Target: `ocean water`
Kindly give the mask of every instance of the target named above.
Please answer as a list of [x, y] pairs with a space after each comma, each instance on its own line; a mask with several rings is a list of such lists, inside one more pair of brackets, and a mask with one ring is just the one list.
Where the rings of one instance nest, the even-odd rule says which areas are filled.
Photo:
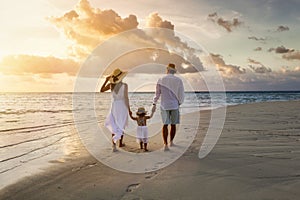
[[[45, 163], [58, 162], [64, 162], [63, 158], [66, 156], [71, 156], [80, 154], [80, 141], [76, 135], [76, 131], [74, 127], [74, 114], [79, 113], [84, 113], [76, 119], [77, 123], [89, 123], [95, 115], [99, 124], [102, 124], [109, 110], [111, 98], [109, 93], [79, 93], [75, 95], [71, 93], [2, 93], [0, 96], [0, 189], [9, 184], [21, 178], [41, 170]], [[231, 105], [260, 102], [300, 100], [300, 92], [246, 92], [210, 93], [206, 92], [192, 93], [185, 94], [185, 101], [181, 108], [181, 113], [188, 113], [208, 109]], [[129, 95], [132, 112], [135, 112], [139, 106], [144, 106], [147, 110], [151, 109], [154, 93], [130, 93]], [[153, 120], [155, 122], [160, 121], [159, 111], [155, 113]], [[130, 123], [128, 129], [135, 128], [135, 123]]]

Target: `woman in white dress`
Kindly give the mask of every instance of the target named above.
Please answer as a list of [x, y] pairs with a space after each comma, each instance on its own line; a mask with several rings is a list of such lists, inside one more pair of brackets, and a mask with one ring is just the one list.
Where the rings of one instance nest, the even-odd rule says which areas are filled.
[[116, 151], [116, 143], [119, 139], [119, 147], [124, 146], [123, 142], [123, 138], [124, 130], [127, 125], [128, 121], [128, 113], [132, 114], [131, 113], [129, 104], [128, 93], [128, 85], [121, 80], [126, 76], [127, 72], [124, 72], [117, 68], [113, 72], [110, 76], [106, 77], [106, 79], [101, 88], [100, 92], [104, 92], [110, 90], [112, 95], [112, 102], [110, 112], [107, 117], [105, 121], [105, 127], [112, 133], [112, 137], [113, 151]]

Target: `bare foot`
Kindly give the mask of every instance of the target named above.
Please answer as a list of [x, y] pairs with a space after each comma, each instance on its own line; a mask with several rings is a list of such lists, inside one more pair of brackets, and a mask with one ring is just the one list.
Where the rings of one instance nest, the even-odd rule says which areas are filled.
[[125, 143], [121, 143], [120, 145], [119, 143], [119, 147], [125, 147]]
[[112, 151], [115, 152], [117, 151], [116, 145], [113, 145], [112, 147]]
[[164, 145], [164, 151], [169, 151], [169, 149], [167, 145]]
[[172, 142], [174, 141], [171, 141], [169, 146], [171, 147], [176, 145]]

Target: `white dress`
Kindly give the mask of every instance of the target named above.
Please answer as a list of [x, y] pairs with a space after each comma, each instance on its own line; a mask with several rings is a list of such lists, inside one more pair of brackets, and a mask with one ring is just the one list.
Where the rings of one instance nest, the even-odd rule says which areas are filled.
[[116, 141], [120, 139], [123, 134], [124, 130], [128, 123], [128, 109], [125, 102], [124, 89], [125, 91], [125, 84], [121, 83], [122, 84], [118, 92], [112, 91], [112, 102], [110, 112], [107, 117], [105, 121], [105, 127], [108, 128], [111, 133], [114, 134], [113, 139], [115, 143]]

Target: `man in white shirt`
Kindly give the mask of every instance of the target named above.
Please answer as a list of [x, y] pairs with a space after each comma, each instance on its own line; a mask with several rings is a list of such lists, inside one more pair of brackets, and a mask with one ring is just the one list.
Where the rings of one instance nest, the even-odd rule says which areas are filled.
[[171, 124], [170, 137], [170, 146], [173, 146], [173, 140], [176, 134], [176, 124], [180, 124], [180, 119], [179, 106], [183, 103], [184, 99], [184, 89], [182, 80], [178, 77], [174, 75], [176, 73], [176, 69], [174, 64], [170, 63], [167, 67], [167, 75], [159, 79], [156, 86], [156, 91], [155, 96], [153, 100], [153, 106], [156, 106], [157, 101], [161, 96], [161, 106], [160, 106], [163, 125], [162, 133], [164, 142], [164, 150], [168, 150], [168, 125]]

